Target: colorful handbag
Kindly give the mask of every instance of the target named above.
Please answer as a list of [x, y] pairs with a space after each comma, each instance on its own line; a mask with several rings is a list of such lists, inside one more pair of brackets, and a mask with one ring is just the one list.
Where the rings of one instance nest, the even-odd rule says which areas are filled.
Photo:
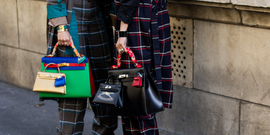
[[109, 82], [110, 78], [112, 78], [116, 77], [115, 75], [110, 75], [105, 83], [101, 83], [99, 88], [92, 102], [92, 103], [97, 104], [111, 105], [112, 106], [122, 108], [123, 106], [123, 86], [120, 84], [118, 78], [117, 81], [119, 83], [115, 84], [110, 84]]
[[[148, 67], [141, 67], [141, 65], [137, 63], [137, 61], [134, 56], [133, 52], [127, 47], [126, 49], [132, 60], [136, 68], [131, 69], [127, 69], [111, 70], [108, 72], [109, 76], [112, 75], [117, 76], [120, 82], [123, 86], [124, 87], [123, 92], [123, 108], [118, 108], [110, 106], [107, 106], [107, 114], [109, 115], [113, 115], [132, 116], [147, 115], [159, 112], [164, 110], [164, 108], [160, 94], [154, 81], [150, 74]], [[118, 55], [117, 64], [118, 65], [113, 65], [111, 69], [116, 69], [120, 67], [121, 63], [121, 55]]]
[[[45, 70], [46, 65], [48, 67], [45, 72], [54, 73], [58, 71], [55, 69], [59, 68], [62, 74], [63, 72], [66, 76], [66, 93], [65, 95], [56, 93], [40, 92], [39, 93], [39, 97], [48, 98], [84, 98], [91, 97], [90, 79], [89, 68], [88, 58], [80, 54], [79, 54], [77, 50], [73, 44], [69, 44], [73, 49], [74, 52], [77, 57], [53, 57], [55, 54], [58, 44], [56, 44], [51, 55], [46, 56], [42, 58], [41, 71]], [[50, 63], [56, 63], [54, 64], [48, 64]]]
[[44, 92], [53, 93], [66, 94], [65, 76], [67, 76], [63, 73], [60, 73], [60, 70], [58, 66], [57, 68], [59, 73], [53, 73], [45, 72], [47, 67], [50, 65], [55, 64], [53, 63], [49, 63], [45, 68], [43, 72], [38, 72], [37, 75], [33, 89], [33, 91], [38, 92]]

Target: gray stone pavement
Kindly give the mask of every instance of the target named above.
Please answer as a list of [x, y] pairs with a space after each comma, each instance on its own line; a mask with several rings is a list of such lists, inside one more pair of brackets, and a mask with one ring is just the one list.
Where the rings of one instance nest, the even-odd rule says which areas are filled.
[[[58, 114], [57, 107], [58, 105], [55, 101], [47, 100], [41, 103], [38, 99], [38, 93], [32, 92], [32, 91], [20, 88], [1, 82], [0, 83], [0, 135], [56, 135], [56, 127], [58, 123]], [[92, 120], [94, 115], [91, 109], [87, 109], [84, 120], [85, 122], [84, 131], [84, 135], [91, 135], [91, 130]], [[118, 128], [115, 132], [116, 135], [122, 135], [122, 130], [121, 121], [119, 118], [118, 124]], [[164, 131], [160, 131], [160, 135], [173, 135]], [[36, 105], [44, 103], [45, 104], [36, 108]]]
[[[56, 135], [56, 127], [58, 123], [58, 115], [57, 106], [58, 106], [57, 102], [49, 100], [42, 102], [38, 101], [38, 94], [29, 90], [24, 89], [20, 88], [4, 83], [0, 82], [0, 135]], [[85, 123], [84, 131], [84, 135], [91, 135], [91, 130], [92, 120], [94, 116], [91, 109], [87, 109], [86, 114], [84, 119]], [[118, 123], [118, 128], [115, 132], [116, 135], [122, 135], [121, 122], [120, 119]], [[44, 105], [35, 108], [35, 105], [39, 104], [44, 103]]]

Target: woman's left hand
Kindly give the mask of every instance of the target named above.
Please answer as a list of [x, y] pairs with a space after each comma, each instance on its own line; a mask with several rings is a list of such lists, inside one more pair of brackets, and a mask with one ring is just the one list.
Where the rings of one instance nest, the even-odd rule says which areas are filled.
[[116, 48], [118, 52], [119, 55], [120, 53], [120, 55], [125, 52], [127, 52], [125, 48], [126, 48], [127, 41], [127, 37], [119, 37], [117, 41]]

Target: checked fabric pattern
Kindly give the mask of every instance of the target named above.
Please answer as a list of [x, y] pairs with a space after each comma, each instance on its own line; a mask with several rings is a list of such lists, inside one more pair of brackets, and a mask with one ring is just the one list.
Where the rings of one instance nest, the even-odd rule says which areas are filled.
[[123, 116], [122, 119], [123, 131], [124, 135], [159, 135], [159, 132], [157, 123], [156, 118], [154, 114], [150, 115], [137, 117], [127, 117]]
[[[84, 117], [86, 109], [87, 102], [87, 98], [81, 98], [73, 99], [61, 98], [63, 99], [59, 99], [58, 109], [59, 115], [59, 124], [57, 127], [57, 134], [60, 135], [81, 135], [83, 134], [84, 122]], [[113, 131], [117, 128], [118, 117], [116, 116], [110, 116], [104, 113], [104, 111], [105, 113], [107, 108], [103, 106], [99, 106], [92, 104], [91, 105], [95, 115], [93, 120], [92, 133], [94, 135], [114, 135]]]
[[[168, 12], [166, 8], [167, 4], [167, 0], [140, 0], [139, 8], [135, 12], [132, 23], [128, 27], [127, 47], [129, 47], [133, 52], [136, 58], [138, 63], [143, 67], [149, 67], [152, 73], [152, 77], [153, 77], [161, 95], [163, 102], [164, 107], [168, 108], [172, 108], [172, 104], [173, 90], [172, 83], [171, 60], [171, 48], [170, 25]], [[156, 120], [155, 114], [151, 115], [143, 116], [135, 116], [127, 117], [123, 116], [122, 119], [123, 131], [124, 135], [159, 135], [158, 126]], [[134, 68], [133, 62], [128, 54], [122, 54], [121, 61], [121, 65], [119, 69]], [[120, 20], [116, 15], [115, 19], [116, 23], [115, 28], [116, 29], [115, 36], [115, 43], [118, 37], [117, 32], [120, 28]], [[119, 0], [115, 0], [115, 13], [117, 13], [119, 9], [120, 5]], [[114, 65], [118, 64], [117, 63], [117, 50], [115, 49]]]
[[73, 133], [73, 135], [82, 135], [82, 132], [84, 127], [84, 123], [83, 121], [86, 109], [86, 102], [87, 102], [86, 98], [80, 99], [60, 99], [58, 106], [59, 118], [59, 124], [57, 127], [57, 134], [60, 135], [68, 134]]
[[[67, 13], [67, 19], [69, 31], [70, 34], [76, 36], [72, 36], [72, 38], [76, 47], [79, 52], [89, 58], [96, 89], [98, 89], [100, 83], [106, 81], [107, 77], [107, 72], [111, 66], [112, 61], [112, 57], [110, 49], [113, 47], [113, 39], [112, 34], [107, 34], [112, 32], [112, 27], [111, 19], [109, 15], [109, 9], [111, 0], [47, 0], [48, 6], [53, 6], [59, 4], [59, 1], [66, 5]], [[59, 115], [60, 123], [57, 129], [59, 135], [69, 134], [76, 135], [81, 135], [83, 130], [83, 120], [85, 113], [86, 104], [86, 99], [58, 99], [59, 103]], [[95, 120], [92, 129], [93, 134], [102, 134], [107, 133], [112, 134], [117, 127], [117, 116], [104, 116], [102, 113], [102, 107], [92, 106], [93, 110], [95, 113]], [[48, 26], [48, 43], [47, 54], [51, 54], [54, 47], [57, 41], [57, 32], [56, 27]], [[58, 46], [56, 53], [56, 57], [76, 57], [71, 53], [69, 53], [69, 49], [63, 46]], [[71, 27], [75, 25], [76, 27], [75, 31], [71, 31]], [[110, 120], [108, 123], [108, 119]]]
[[[163, 101], [164, 107], [168, 108], [172, 108], [173, 92], [172, 80], [171, 61], [171, 45], [170, 28], [170, 24], [168, 12], [166, 8], [167, 4], [167, 0], [140, 0], [140, 4], [138, 9], [135, 12], [132, 23], [129, 25], [128, 29], [127, 46], [133, 51], [138, 63], [142, 65], [142, 67], [147, 66], [151, 71], [153, 77], [161, 95]], [[122, 66], [118, 69], [125, 68], [134, 68], [133, 63], [128, 54], [122, 54], [121, 60]], [[116, 28], [115, 37], [116, 42], [118, 37], [117, 32], [120, 27], [120, 19], [116, 17], [116, 21], [115, 30]], [[115, 0], [115, 13], [117, 13], [120, 6], [119, 0]], [[114, 65], [116, 65], [117, 59], [117, 50], [115, 49]]]
[[[67, 19], [69, 24], [68, 25], [69, 27], [70, 23], [72, 14], [76, 14], [77, 29], [79, 45], [79, 50], [77, 47], [78, 52], [89, 58], [90, 63], [96, 88], [98, 89], [99, 84], [106, 81], [107, 77], [107, 72], [110, 68], [112, 63], [112, 56], [110, 50], [110, 46], [113, 46], [113, 38], [111, 34], [108, 37], [108, 33], [112, 33], [112, 24], [109, 12], [110, 0], [82, 0], [78, 1], [68, 0], [62, 0], [62, 3], [65, 3], [67, 6], [67, 12], [68, 14]], [[47, 54], [51, 54], [53, 48], [57, 41], [57, 31], [55, 27], [49, 26], [48, 45]], [[59, 46], [56, 54], [57, 57], [65, 57], [74, 56], [67, 53], [66, 47]], [[48, 0], [48, 5], [53, 4], [57, 4], [56, 0]]]

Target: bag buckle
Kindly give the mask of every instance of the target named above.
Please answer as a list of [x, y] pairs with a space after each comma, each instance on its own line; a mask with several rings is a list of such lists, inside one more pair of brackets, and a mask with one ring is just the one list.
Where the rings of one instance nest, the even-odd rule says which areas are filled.
[[120, 76], [119, 74], [119, 79], [124, 78], [128, 78], [128, 74], [121, 74]]
[[69, 63], [62, 63], [58, 64], [59, 67], [68, 66], [69, 66]]
[[54, 75], [52, 75], [48, 74], [47, 77], [54, 77]]
[[106, 84], [105, 89], [111, 89], [111, 86], [107, 85]]

